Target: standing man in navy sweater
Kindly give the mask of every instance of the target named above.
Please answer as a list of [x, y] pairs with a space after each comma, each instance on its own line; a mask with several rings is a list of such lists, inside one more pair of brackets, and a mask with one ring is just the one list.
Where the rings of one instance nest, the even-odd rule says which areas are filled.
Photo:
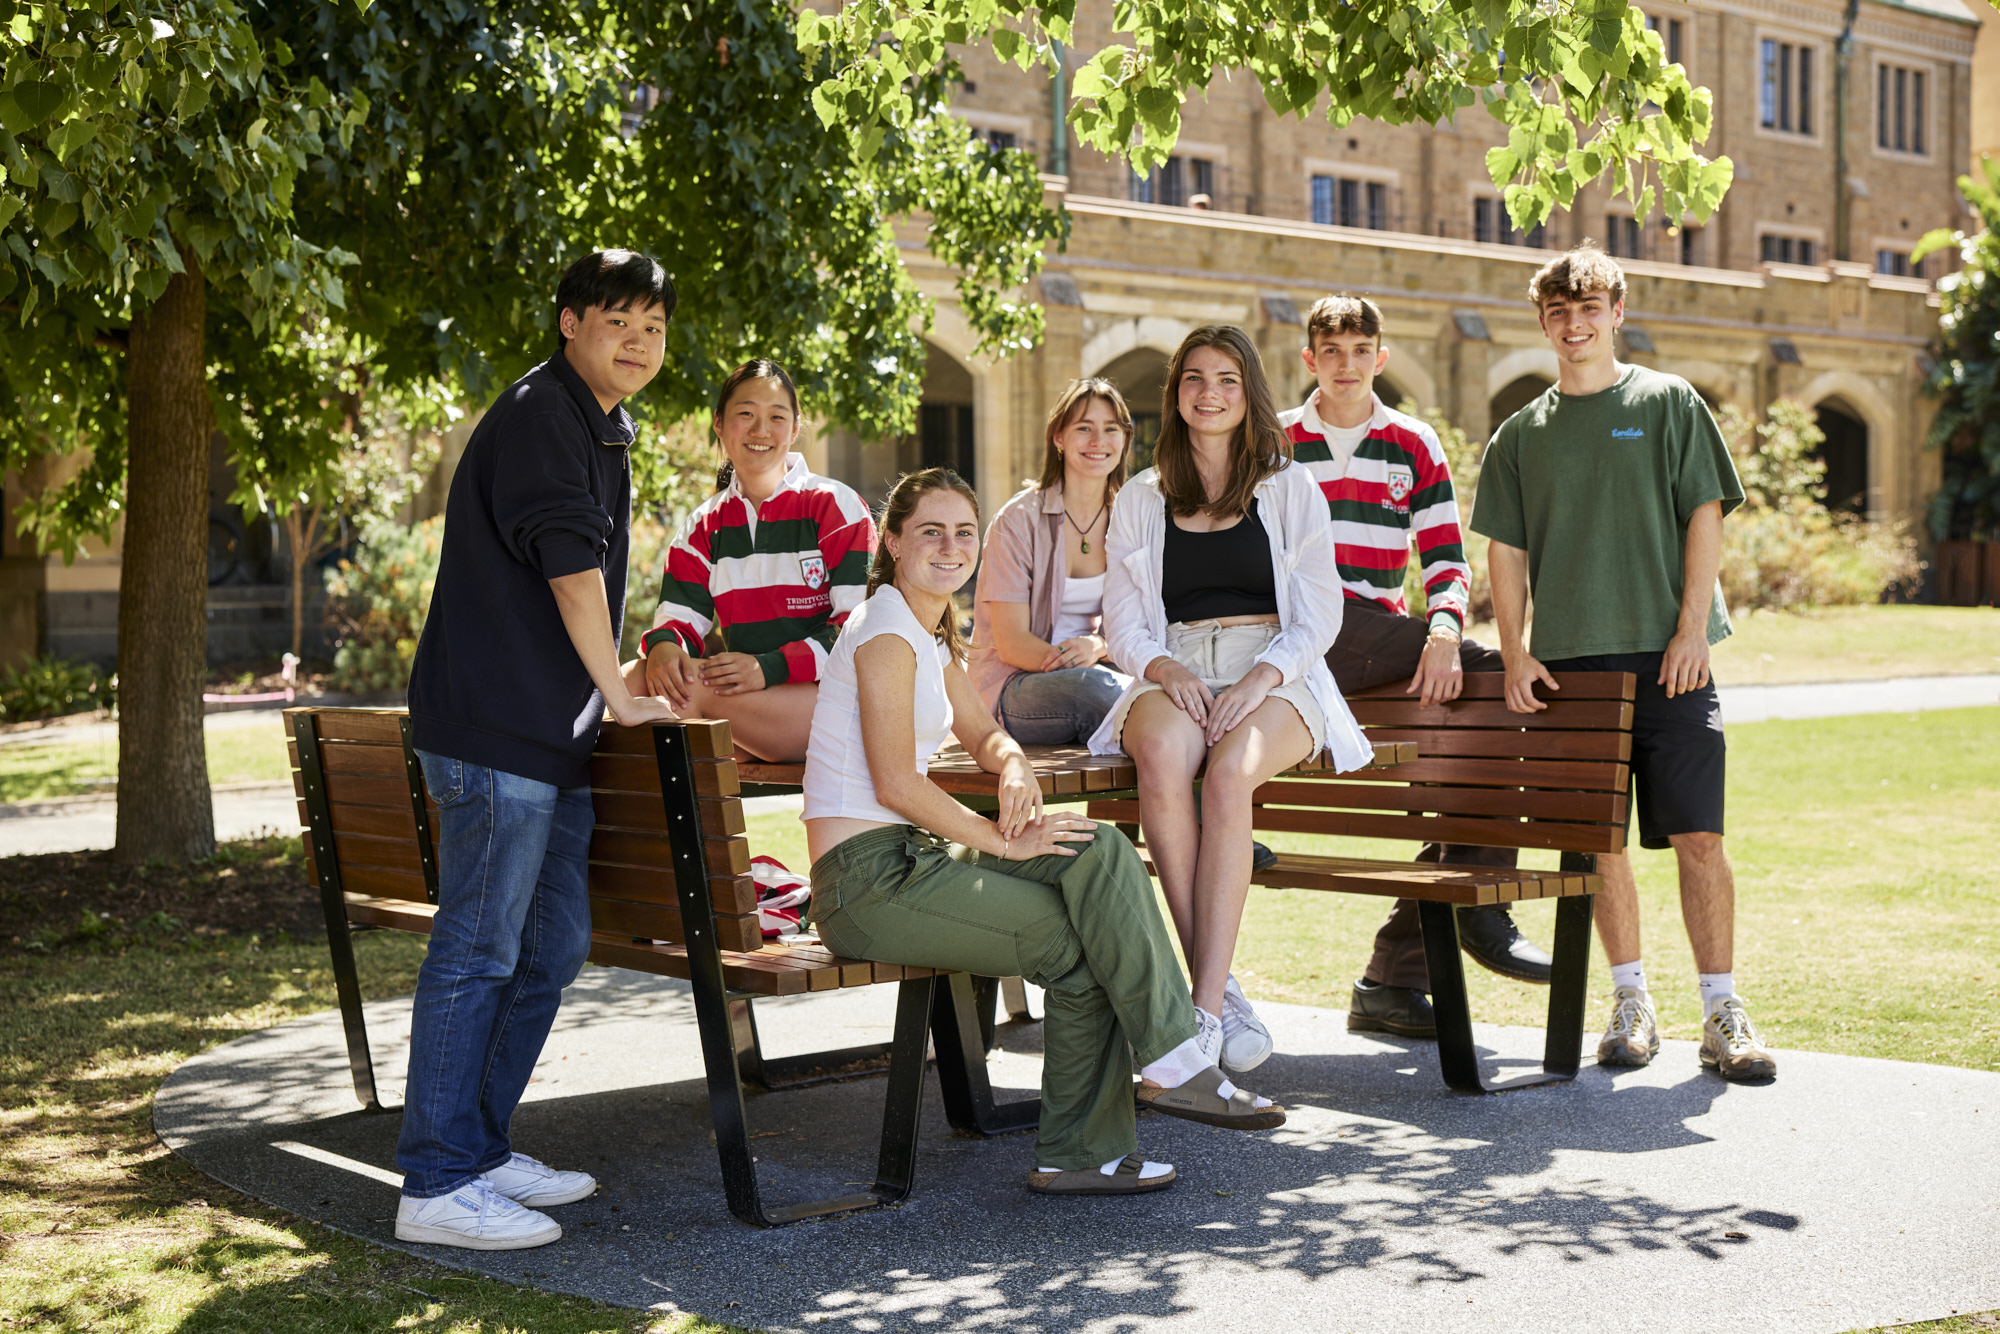
[[630, 521], [632, 419], [620, 405], [657, 374], [677, 295], [658, 262], [627, 250], [592, 253], [570, 267], [558, 287], [559, 350], [504, 391], [473, 434], [450, 489], [440, 569], [409, 686], [413, 742], [440, 815], [438, 908], [416, 994], [403, 1126], [396, 1159], [405, 1176], [396, 1225], [397, 1238], [491, 1251], [544, 1245], [561, 1237], [561, 1226], [537, 1209], [586, 1199], [597, 1183], [583, 1172], [559, 1171], [512, 1150], [508, 1129], [566, 987], [580, 972], [591, 938], [585, 867], [593, 820], [588, 763], [606, 707], [622, 726], [673, 719], [664, 700], [631, 696], [618, 671]]

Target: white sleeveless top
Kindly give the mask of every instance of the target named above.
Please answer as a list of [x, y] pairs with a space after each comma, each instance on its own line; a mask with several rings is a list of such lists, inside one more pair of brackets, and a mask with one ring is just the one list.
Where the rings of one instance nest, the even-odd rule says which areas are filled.
[[823, 669], [811, 727], [804, 777], [804, 819], [847, 817], [893, 824], [908, 823], [907, 817], [879, 804], [868, 768], [856, 687], [855, 652], [870, 639], [887, 633], [909, 642], [917, 657], [914, 702], [915, 762], [918, 773], [927, 773], [928, 762], [950, 738], [953, 716], [943, 673], [950, 651], [917, 621], [900, 592], [886, 585], [865, 600], [845, 623]]

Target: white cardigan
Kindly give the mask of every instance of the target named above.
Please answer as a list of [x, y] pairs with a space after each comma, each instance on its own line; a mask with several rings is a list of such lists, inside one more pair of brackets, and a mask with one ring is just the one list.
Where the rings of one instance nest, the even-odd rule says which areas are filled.
[[[1367, 766], [1374, 754], [1336, 686], [1323, 658], [1342, 627], [1344, 596], [1334, 555], [1333, 529], [1323, 494], [1304, 466], [1281, 467], [1256, 487], [1260, 517], [1271, 544], [1280, 632], [1257, 661], [1274, 666], [1286, 684], [1303, 678], [1326, 721], [1326, 749], [1332, 766], [1343, 773]], [[1157, 658], [1168, 655], [1162, 571], [1166, 509], [1155, 468], [1128, 480], [1114, 502], [1106, 544], [1108, 567], [1103, 622], [1111, 659], [1141, 673]], [[1093, 754], [1120, 754], [1113, 721], [1140, 684], [1136, 679], [1090, 739]]]

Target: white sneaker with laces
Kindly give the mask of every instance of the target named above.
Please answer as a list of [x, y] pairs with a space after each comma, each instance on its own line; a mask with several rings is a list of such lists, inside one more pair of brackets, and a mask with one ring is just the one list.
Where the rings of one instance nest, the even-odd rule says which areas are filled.
[[1224, 1036], [1222, 1064], [1232, 1071], [1242, 1072], [1253, 1069], [1265, 1061], [1274, 1051], [1274, 1041], [1231, 974], [1226, 980], [1224, 1001], [1221, 1023]]
[[587, 1198], [597, 1190], [597, 1182], [590, 1174], [573, 1171], [558, 1171], [527, 1155], [514, 1153], [508, 1162], [484, 1174], [483, 1178], [500, 1194], [528, 1208], [535, 1209], [571, 1203]]
[[500, 1194], [481, 1176], [442, 1196], [425, 1199], [401, 1196], [394, 1232], [398, 1240], [438, 1244], [469, 1249], [494, 1251], [533, 1248], [551, 1243], [563, 1236], [561, 1226], [545, 1215], [525, 1207]]
[[1631, 1067], [1647, 1066], [1660, 1047], [1655, 1010], [1648, 992], [1632, 987], [1614, 988], [1614, 1008], [1607, 1029], [1598, 1046], [1597, 1060], [1600, 1065]]
[[1198, 1026], [1195, 1041], [1203, 1056], [1212, 1065], [1220, 1066], [1224, 1043], [1224, 1030], [1222, 1021], [1216, 1016], [1197, 1006], [1195, 1010]]

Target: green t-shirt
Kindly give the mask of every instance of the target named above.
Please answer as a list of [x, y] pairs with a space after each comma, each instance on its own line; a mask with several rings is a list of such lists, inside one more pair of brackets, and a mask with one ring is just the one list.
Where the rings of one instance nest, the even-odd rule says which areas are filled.
[[[1488, 445], [1477, 486], [1472, 530], [1527, 552], [1534, 611], [1532, 652], [1543, 661], [1580, 656], [1665, 650], [1677, 627], [1682, 595], [1686, 524], [1697, 508], [1720, 499], [1725, 515], [1742, 504], [1743, 492], [1727, 447], [1705, 403], [1685, 380], [1632, 364], [1611, 388], [1586, 396], [1564, 395], [1554, 386], [1503, 422]], [[1718, 582], [1709, 614], [1708, 640], [1713, 645], [1733, 632]]]

